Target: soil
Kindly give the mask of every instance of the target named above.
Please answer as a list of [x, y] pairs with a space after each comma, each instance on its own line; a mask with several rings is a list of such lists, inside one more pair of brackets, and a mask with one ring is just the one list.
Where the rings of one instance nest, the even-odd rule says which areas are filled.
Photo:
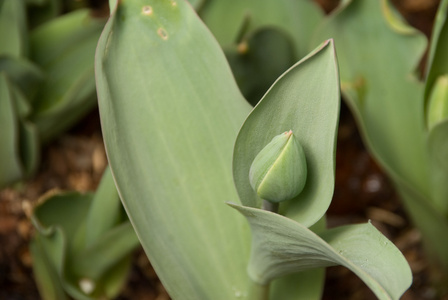
[[[42, 149], [42, 162], [38, 172], [34, 178], [0, 191], [0, 300], [31, 300], [40, 299], [33, 277], [31, 266], [32, 262], [29, 251], [28, 244], [34, 230], [29, 219], [30, 213], [33, 206], [43, 194], [54, 189], [65, 190], [94, 191], [107, 164], [97, 110], [91, 113], [75, 127]], [[401, 298], [407, 300], [430, 300], [439, 299], [448, 300], [448, 295], [438, 295], [433, 285], [433, 274], [423, 253], [420, 234], [410, 223], [390, 182], [365, 149], [358, 132], [353, 118], [347, 108], [342, 106], [338, 137], [336, 183], [334, 199], [328, 212], [328, 227], [365, 222], [369, 220], [401, 250], [411, 266], [414, 277], [413, 285]], [[128, 282], [118, 299], [164, 300], [169, 298], [142, 250], [138, 249], [135, 253]], [[345, 268], [339, 267], [327, 268], [326, 282], [323, 299], [377, 299], [359, 278]], [[437, 6], [438, 0], [415, 0], [399, 1], [393, 1], [411, 24], [429, 35]], [[317, 0], [329, 12], [338, 1]]]

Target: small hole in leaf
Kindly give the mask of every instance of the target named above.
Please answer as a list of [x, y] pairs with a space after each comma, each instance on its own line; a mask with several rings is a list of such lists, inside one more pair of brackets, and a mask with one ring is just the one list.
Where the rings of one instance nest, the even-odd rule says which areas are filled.
[[165, 29], [161, 28], [159, 28], [157, 32], [160, 37], [164, 40], [167, 40], [168, 38], [168, 34]]
[[153, 12], [153, 10], [151, 6], [144, 6], [142, 9], [142, 13], [146, 15], [151, 15]]

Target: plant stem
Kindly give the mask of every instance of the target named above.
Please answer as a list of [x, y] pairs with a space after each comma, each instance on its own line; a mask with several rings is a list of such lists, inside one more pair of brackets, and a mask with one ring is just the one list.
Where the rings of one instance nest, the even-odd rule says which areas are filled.
[[269, 284], [263, 285], [258, 284], [251, 280], [251, 285], [248, 292], [248, 300], [269, 300]]
[[279, 204], [277, 203], [273, 203], [269, 201], [265, 200], [263, 200], [262, 207], [263, 210], [271, 211], [272, 212], [277, 213], [279, 208]]

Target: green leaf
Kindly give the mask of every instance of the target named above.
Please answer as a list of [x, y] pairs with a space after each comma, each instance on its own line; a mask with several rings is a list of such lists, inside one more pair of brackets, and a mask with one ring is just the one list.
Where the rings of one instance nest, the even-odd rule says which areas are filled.
[[194, 7], [196, 11], [201, 8], [204, 3], [207, 0], [188, 0], [189, 3]]
[[[54, 263], [54, 257], [60, 253], [57, 249], [63, 247], [61, 239], [57, 239], [61, 236], [56, 235], [51, 238], [42, 236], [38, 234], [31, 240], [30, 249], [33, 261], [33, 270], [40, 296], [45, 300], [66, 300], [70, 299], [66, 295], [57, 270]], [[52, 244], [52, 240], [56, 240], [53, 246]], [[57, 242], [61, 242], [58, 245]]]
[[21, 58], [17, 58], [9, 56], [2, 56], [0, 59], [0, 71], [4, 71], [8, 76], [28, 99], [27, 102], [33, 99], [43, 81], [45, 76], [41, 69], [35, 64], [25, 59]]
[[[434, 163], [434, 159], [428, 151], [428, 134], [425, 123], [424, 102], [424, 86], [416, 80], [412, 73], [423, 53], [426, 44], [423, 35], [405, 24], [396, 17], [396, 12], [384, 1], [345, 1], [334, 14], [327, 19], [316, 36], [319, 39], [329, 36], [334, 37], [337, 47], [341, 73], [342, 87], [346, 100], [356, 117], [365, 141], [372, 153], [392, 179], [414, 224], [418, 227], [429, 251], [429, 256], [438, 266], [443, 265], [448, 270], [448, 243], [440, 238], [448, 229], [448, 221], [445, 212], [440, 209], [446, 205], [446, 199], [436, 198], [445, 193], [445, 184], [436, 193], [433, 184], [443, 177], [440, 170], [429, 170]], [[444, 55], [445, 39], [440, 39], [442, 27], [445, 23], [446, 0], [441, 5], [442, 11], [438, 18], [431, 50], [429, 65], [433, 65], [436, 60], [443, 68], [443, 62], [435, 57]], [[429, 81], [437, 79], [437, 67], [430, 67], [426, 88], [426, 94], [432, 87]], [[433, 193], [440, 194], [434, 197]]]
[[31, 108], [27, 100], [21, 91], [9, 78], [4, 72], [0, 72], [0, 123], [1, 121], [0, 141], [2, 145], [0, 152], [0, 159], [2, 167], [0, 171], [0, 187], [9, 184], [33, 173], [37, 169], [39, 156], [39, 144], [37, 132], [35, 126], [27, 120]]
[[38, 137], [38, 133], [36, 127], [31, 122], [27, 121], [21, 121], [19, 124], [20, 131], [19, 144], [20, 149], [19, 153], [23, 168], [23, 173], [25, 177], [32, 175], [36, 171], [39, 164], [40, 154], [40, 146]]
[[269, 143], [272, 138], [282, 132], [292, 130], [297, 139], [303, 147], [307, 163], [308, 176], [304, 189], [297, 197], [286, 203], [282, 210], [287, 217], [291, 218], [308, 227], [312, 225], [324, 215], [332, 198], [334, 186], [334, 169], [335, 137], [339, 112], [340, 97], [339, 92], [339, 81], [335, 55], [332, 40], [326, 42], [284, 74], [278, 79], [251, 113], [240, 130], [235, 144], [233, 165], [234, 179], [241, 201], [245, 206], [260, 207], [261, 201], [251, 187], [249, 180], [249, 169], [256, 155]]
[[410, 187], [405, 183], [396, 182], [395, 186], [400, 195], [403, 199], [403, 203], [406, 209], [412, 218], [412, 221], [422, 234], [423, 244], [427, 253], [427, 258], [438, 268], [444, 268], [444, 270], [448, 270], [448, 256], [446, 255], [448, 252], [448, 240], [440, 237], [445, 236], [448, 229], [448, 221], [445, 215], [440, 210], [436, 210], [432, 204], [428, 202], [426, 198]]
[[355, 115], [364, 138], [372, 153], [391, 176], [402, 178], [412, 186], [425, 194], [429, 194], [429, 176], [425, 145], [426, 131], [422, 112], [423, 85], [412, 75], [426, 47], [426, 41], [423, 35], [405, 24], [386, 0], [381, 1], [344, 1], [338, 9], [323, 22], [315, 37], [316, 42], [329, 37], [334, 38], [338, 56], [342, 88], [346, 100]]
[[[115, 209], [101, 211], [97, 209], [97, 205], [117, 204], [118, 199], [108, 197], [114, 194], [106, 191], [107, 187], [116, 193], [115, 187], [107, 184], [113, 180], [107, 172], [104, 177], [98, 193], [95, 196], [91, 194], [68, 193], [52, 195], [47, 195], [34, 211], [32, 220], [38, 232], [33, 239], [33, 256], [38, 261], [34, 268], [40, 291], [45, 300], [56, 299], [50, 295], [61, 293], [61, 289], [75, 299], [82, 300], [98, 299], [106, 295], [112, 298], [116, 296], [126, 279], [127, 271], [130, 265], [130, 253], [140, 244], [129, 221], [123, 222], [118, 218], [112, 216], [115, 222], [110, 222], [107, 216], [102, 216], [103, 213], [110, 212]], [[88, 232], [92, 229], [97, 240], [86, 243], [86, 237], [92, 235]], [[91, 284], [91, 292], [82, 285], [86, 282]], [[92, 221], [96, 216], [96, 222]], [[88, 218], [91, 222], [87, 223]]]
[[[40, 290], [47, 291], [53, 289], [57, 290], [61, 289], [57, 285], [61, 284], [65, 292], [76, 299], [86, 300], [91, 299], [81, 292], [76, 278], [69, 276], [70, 272], [67, 267], [76, 245], [80, 243], [74, 239], [75, 235], [83, 221], [88, 209], [92, 194], [83, 195], [73, 192], [64, 194], [48, 195], [44, 202], [37, 206], [33, 212], [32, 221], [38, 231], [36, 236], [33, 240], [40, 245], [42, 251], [40, 257], [45, 256], [49, 259], [43, 263], [47, 264], [46, 270], [56, 270], [59, 280], [53, 283], [42, 280], [39, 272], [43, 270], [38, 266], [34, 269], [36, 273], [36, 279], [42, 287]], [[52, 283], [57, 287], [51, 287]], [[38, 258], [40, 253], [36, 253]]]
[[[70, 264], [71, 264], [73, 273], [90, 279], [96, 282], [97, 281], [122, 260], [127, 258], [130, 252], [138, 246], [139, 242], [130, 223], [128, 221], [116, 226], [108, 228], [109, 230], [97, 238], [95, 242], [88, 246], [83, 250], [75, 254]], [[100, 226], [102, 224], [98, 222]]]
[[231, 167], [232, 147], [239, 127], [251, 109], [238, 90], [220, 47], [189, 5], [182, 1], [151, 1], [129, 0], [118, 3], [101, 37], [97, 51], [96, 67], [97, 85], [103, 134], [111, 168], [122, 200], [143, 246], [165, 287], [173, 299], [235, 299], [244, 294], [248, 284], [246, 265], [249, 252], [249, 231], [245, 220], [225, 205], [226, 201], [239, 199], [233, 187]]
[[425, 101], [427, 102], [434, 84], [438, 77], [444, 74], [448, 74], [448, 18], [448, 0], [442, 0], [439, 5], [431, 38], [431, 42], [429, 50], [429, 55], [427, 63], [427, 74], [425, 90]]
[[104, 234], [118, 222], [119, 220], [122, 205], [121, 204], [120, 199], [113, 180], [112, 174], [109, 167], [107, 167], [103, 174], [100, 184], [96, 192], [87, 217], [86, 224], [86, 228], [90, 228], [86, 232], [86, 246], [88, 247]]
[[252, 279], [261, 284], [265, 284], [275, 278], [281, 276], [314, 268], [336, 265], [342, 265], [350, 269], [364, 281], [379, 299], [398, 299], [412, 283], [411, 271], [405, 259], [398, 249], [370, 224], [351, 225], [339, 227], [322, 232], [318, 235], [309, 229], [294, 221], [277, 214], [254, 208], [245, 207], [233, 204], [231, 206], [243, 214], [249, 221], [252, 231], [252, 253], [248, 270]]
[[[435, 206], [446, 219], [448, 223], [448, 165], [448, 118], [443, 121], [444, 122], [439, 123], [429, 132], [427, 145], [430, 158], [431, 170], [433, 189], [433, 198]], [[446, 251], [448, 257], [448, 250], [447, 252]], [[448, 96], [446, 100], [448, 101]]]
[[14, 98], [11, 84], [4, 72], [0, 72], [0, 144], [2, 145], [0, 148], [0, 163], [1, 167], [0, 172], [0, 188], [16, 180], [20, 179], [23, 175], [22, 167], [19, 155], [19, 134], [20, 130], [15, 108]]
[[313, 30], [322, 19], [323, 13], [317, 5], [312, 1], [305, 1], [285, 0], [281, 1], [259, 0], [248, 0], [244, 1], [232, 0], [221, 1], [215, 0], [207, 3], [200, 11], [200, 15], [221, 45], [225, 47], [239, 42], [241, 35], [241, 29], [244, 23], [249, 24], [242, 34], [249, 33], [261, 27], [275, 27], [284, 31], [292, 38], [295, 49], [296, 59], [300, 58], [306, 55], [308, 51], [307, 46], [309, 43]]
[[236, 45], [224, 48], [225, 53], [237, 82], [241, 91], [247, 100], [252, 104], [256, 104], [276, 79], [292, 65], [296, 62], [296, 56], [294, 46], [290, 37], [287, 33], [274, 27], [263, 27], [249, 34], [245, 40]]
[[24, 1], [10, 0], [2, 0], [0, 3], [0, 40], [2, 41], [0, 44], [0, 55], [9, 55], [13, 57], [25, 57], [28, 53], [28, 38], [25, 3]]
[[48, 140], [70, 126], [87, 112], [95, 106], [94, 55], [98, 39], [104, 24], [103, 20], [95, 19], [89, 15], [89, 11], [85, 9], [64, 15], [46, 23], [33, 31], [31, 38], [32, 59], [41, 65], [47, 76], [36, 98], [40, 100], [34, 102], [34, 112], [32, 119], [38, 128], [43, 142]]
[[[295, 300], [321, 300], [324, 289], [325, 279], [325, 268], [317, 268], [288, 275], [272, 281], [270, 289], [270, 299]], [[312, 231], [317, 233], [326, 229], [326, 219], [322, 218], [310, 228]]]

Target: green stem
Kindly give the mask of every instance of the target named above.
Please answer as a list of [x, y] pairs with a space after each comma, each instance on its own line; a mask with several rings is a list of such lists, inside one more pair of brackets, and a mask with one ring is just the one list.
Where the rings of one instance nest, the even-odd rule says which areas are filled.
[[267, 211], [271, 211], [272, 212], [277, 213], [279, 208], [279, 204], [278, 203], [274, 203], [266, 200], [263, 200], [262, 205], [262, 209]]
[[258, 284], [251, 280], [250, 286], [249, 288], [247, 300], [269, 300], [269, 284], [263, 285]]

